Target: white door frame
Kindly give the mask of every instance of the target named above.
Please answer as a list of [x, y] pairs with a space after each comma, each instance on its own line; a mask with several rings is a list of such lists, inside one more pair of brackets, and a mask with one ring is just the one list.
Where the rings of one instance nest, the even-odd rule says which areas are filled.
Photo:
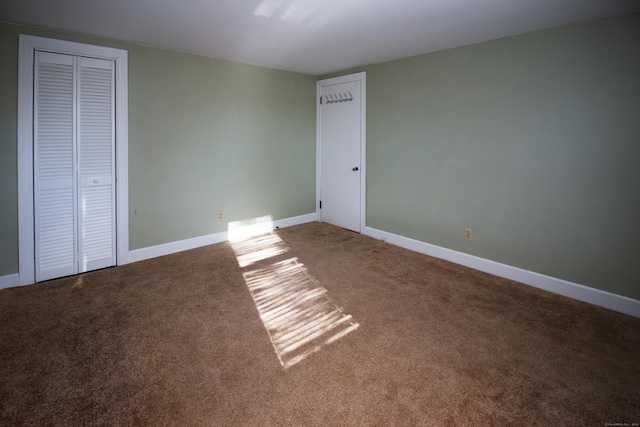
[[322, 221], [322, 212], [319, 205], [320, 203], [322, 179], [321, 172], [322, 168], [321, 143], [321, 133], [322, 121], [320, 100], [323, 87], [338, 84], [356, 81], [361, 82], [361, 96], [360, 121], [361, 125], [360, 140], [360, 172], [361, 176], [360, 185], [360, 200], [361, 204], [360, 213], [360, 227], [359, 232], [364, 234], [366, 223], [366, 123], [366, 71], [317, 81], [317, 95], [316, 99], [317, 103], [316, 138], [316, 213], [318, 221]]
[[39, 50], [57, 53], [92, 57], [115, 61], [115, 101], [116, 173], [116, 242], [117, 265], [127, 264], [129, 227], [128, 222], [128, 52], [124, 50], [20, 34], [19, 42], [18, 73], [18, 228], [19, 254], [19, 285], [27, 285], [35, 282], [34, 212], [33, 175], [33, 81], [34, 51]]

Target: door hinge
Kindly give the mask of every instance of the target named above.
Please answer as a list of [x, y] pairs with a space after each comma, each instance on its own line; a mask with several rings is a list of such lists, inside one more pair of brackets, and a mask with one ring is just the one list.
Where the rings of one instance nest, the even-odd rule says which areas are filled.
[[322, 95], [320, 98], [320, 105], [322, 105]]
[[319, 208], [322, 209], [322, 201], [320, 201], [319, 204]]

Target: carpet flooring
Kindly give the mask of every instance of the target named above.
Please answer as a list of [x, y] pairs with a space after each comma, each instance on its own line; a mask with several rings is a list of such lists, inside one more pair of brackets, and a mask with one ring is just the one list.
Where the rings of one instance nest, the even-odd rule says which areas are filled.
[[227, 242], [154, 259], [32, 285], [0, 291], [0, 426], [37, 426], [477, 426], [484, 425], [595, 426], [640, 422], [640, 320], [392, 246], [327, 224], [308, 223], [242, 242]]

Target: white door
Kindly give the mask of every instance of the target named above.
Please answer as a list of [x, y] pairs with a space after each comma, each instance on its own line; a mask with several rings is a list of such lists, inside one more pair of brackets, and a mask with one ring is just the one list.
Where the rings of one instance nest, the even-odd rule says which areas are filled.
[[318, 120], [319, 170], [319, 220], [358, 232], [363, 232], [365, 212], [365, 99], [365, 73], [357, 74], [319, 81], [318, 86], [320, 96]]
[[115, 145], [114, 122], [114, 61], [45, 52], [36, 52], [34, 72], [34, 162], [35, 274], [36, 282], [115, 265], [116, 261], [115, 228]]

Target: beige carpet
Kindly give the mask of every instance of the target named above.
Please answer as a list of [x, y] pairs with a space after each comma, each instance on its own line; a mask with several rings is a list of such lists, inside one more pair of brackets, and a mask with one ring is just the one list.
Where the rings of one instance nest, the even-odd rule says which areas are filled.
[[0, 425], [211, 426], [336, 426], [550, 425], [602, 426], [608, 423], [640, 423], [640, 320], [391, 246], [327, 224], [312, 223], [284, 229], [254, 241], [220, 244], [142, 262], [0, 292]]

